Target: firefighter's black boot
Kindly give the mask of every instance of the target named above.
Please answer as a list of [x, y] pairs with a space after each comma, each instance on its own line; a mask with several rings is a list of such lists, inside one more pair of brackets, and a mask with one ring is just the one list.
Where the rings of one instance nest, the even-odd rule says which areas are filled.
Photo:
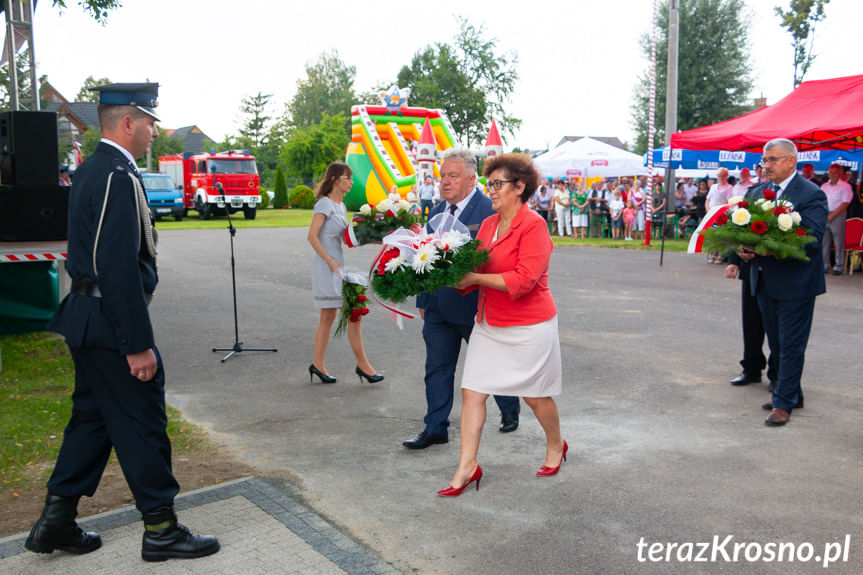
[[215, 553], [221, 549], [216, 537], [196, 535], [184, 526], [178, 523], [176, 515], [172, 506], [161, 506], [142, 514], [145, 527], [142, 544], [142, 558], [146, 561], [164, 561], [171, 558], [180, 558], [191, 559], [210, 555]]
[[25, 543], [25, 548], [31, 551], [39, 553], [52, 553], [55, 549], [77, 554], [83, 554], [91, 552], [101, 547], [102, 543], [100, 536], [96, 533], [83, 531], [76, 522], [78, 498], [64, 498], [49, 493], [46, 498], [45, 506], [40, 517], [33, 527]]

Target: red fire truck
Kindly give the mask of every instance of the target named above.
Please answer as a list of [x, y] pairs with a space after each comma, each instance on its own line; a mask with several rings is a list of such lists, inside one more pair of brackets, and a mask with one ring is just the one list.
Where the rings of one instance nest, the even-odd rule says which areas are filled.
[[[225, 152], [198, 154], [185, 153], [159, 157], [159, 171], [170, 176], [177, 188], [182, 190], [185, 209], [196, 209], [201, 220], [207, 220], [213, 215], [224, 215], [227, 209], [232, 214], [239, 210], [243, 211], [245, 219], [255, 219], [257, 206], [260, 201], [259, 180], [255, 158], [243, 150], [231, 150]], [[221, 183], [224, 195], [216, 188], [216, 183]]]

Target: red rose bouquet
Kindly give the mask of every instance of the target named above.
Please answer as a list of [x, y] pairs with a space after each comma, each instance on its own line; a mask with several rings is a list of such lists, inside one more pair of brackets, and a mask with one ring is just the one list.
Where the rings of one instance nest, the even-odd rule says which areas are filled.
[[367, 281], [363, 274], [356, 271], [344, 271], [343, 269], [340, 280], [337, 273], [334, 281], [341, 283], [341, 289], [343, 302], [337, 326], [332, 339], [338, 338], [345, 330], [349, 323], [355, 323], [363, 316], [368, 314], [369, 310], [366, 304], [367, 300], [366, 291]]

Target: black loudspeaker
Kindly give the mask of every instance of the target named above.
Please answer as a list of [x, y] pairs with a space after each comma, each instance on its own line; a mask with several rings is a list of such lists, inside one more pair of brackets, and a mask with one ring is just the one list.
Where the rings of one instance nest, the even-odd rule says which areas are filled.
[[12, 111], [0, 113], [0, 183], [7, 185], [37, 186], [57, 184], [59, 163], [58, 157], [57, 118], [55, 112], [33, 111]]
[[70, 187], [54, 184], [39, 186], [18, 186], [0, 185], [0, 242], [47, 241], [67, 239], [68, 201]]

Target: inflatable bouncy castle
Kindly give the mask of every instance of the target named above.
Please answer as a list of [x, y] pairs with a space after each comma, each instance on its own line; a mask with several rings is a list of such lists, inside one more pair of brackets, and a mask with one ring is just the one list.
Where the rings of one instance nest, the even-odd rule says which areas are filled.
[[346, 151], [346, 162], [353, 171], [354, 182], [351, 190], [344, 200], [348, 210], [356, 210], [364, 203], [375, 205], [387, 197], [394, 185], [402, 198], [406, 197], [414, 184], [421, 183], [425, 175], [437, 176], [437, 154], [454, 146], [456, 142], [453, 129], [443, 110], [411, 107], [407, 105], [408, 89], [400, 89], [394, 86], [388, 92], [381, 92], [381, 105], [358, 105], [352, 107], [352, 137]]

